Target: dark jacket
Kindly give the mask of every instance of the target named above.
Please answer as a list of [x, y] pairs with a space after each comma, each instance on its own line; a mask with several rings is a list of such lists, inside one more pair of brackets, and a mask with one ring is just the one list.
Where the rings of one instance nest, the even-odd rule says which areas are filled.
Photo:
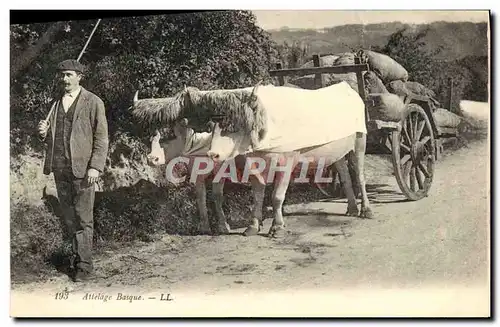
[[[105, 109], [103, 101], [96, 95], [82, 87], [80, 95], [75, 108], [70, 139], [70, 151], [72, 167], [72, 171], [76, 178], [84, 178], [88, 169], [93, 168], [103, 173], [108, 151], [108, 126], [105, 114]], [[45, 158], [44, 170], [44, 174], [49, 175], [52, 171], [53, 153], [55, 136], [57, 112], [61, 99], [57, 99], [53, 104], [53, 109], [49, 119], [50, 125], [46, 139], [48, 146]]]

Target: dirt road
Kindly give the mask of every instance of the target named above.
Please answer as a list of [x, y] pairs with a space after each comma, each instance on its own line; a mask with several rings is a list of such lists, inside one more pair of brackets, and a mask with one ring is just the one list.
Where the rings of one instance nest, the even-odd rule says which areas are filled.
[[[369, 180], [369, 193], [375, 215], [374, 221], [343, 216], [346, 205], [344, 201], [329, 201], [285, 206], [288, 235], [280, 241], [265, 237], [271, 221], [265, 220], [263, 235], [247, 238], [239, 235], [244, 229], [237, 229], [234, 234], [225, 236], [183, 236], [165, 235], [159, 242], [138, 244], [99, 256], [96, 262], [96, 278], [84, 284], [74, 284], [63, 275], [41, 283], [16, 285], [12, 294], [12, 313], [70, 315], [96, 315], [117, 314], [124, 315], [197, 316], [404, 316], [485, 316], [489, 315], [489, 165], [488, 142], [480, 141], [458, 151], [438, 162], [433, 186], [428, 197], [416, 202], [406, 202], [401, 194], [393, 176]], [[133, 302], [116, 299], [119, 292], [143, 297]], [[68, 300], [54, 300], [55, 294], [67, 287], [69, 292]], [[87, 292], [93, 292], [99, 300], [82, 300]], [[113, 296], [113, 300], [102, 300], [105, 295]]]

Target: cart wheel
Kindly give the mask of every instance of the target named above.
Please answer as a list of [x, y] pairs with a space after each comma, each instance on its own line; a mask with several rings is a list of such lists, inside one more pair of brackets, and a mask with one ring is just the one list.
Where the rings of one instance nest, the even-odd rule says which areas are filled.
[[392, 154], [393, 164], [397, 181], [402, 192], [410, 200], [415, 201], [427, 196], [433, 180], [435, 160], [435, 139], [430, 121], [425, 111], [419, 106], [415, 104], [409, 104], [401, 122], [401, 130], [392, 132]]

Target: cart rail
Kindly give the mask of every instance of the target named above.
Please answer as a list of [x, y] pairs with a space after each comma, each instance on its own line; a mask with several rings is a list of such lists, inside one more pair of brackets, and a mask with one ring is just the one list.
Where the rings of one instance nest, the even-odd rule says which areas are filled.
[[316, 74], [335, 74], [356, 73], [370, 70], [368, 64], [355, 64], [353, 65], [346, 65], [323, 67], [299, 68], [270, 70], [269, 73], [272, 76], [277, 76], [275, 77], [284, 76], [302, 76]]
[[[314, 67], [310, 68], [302, 68], [282, 69], [282, 64], [277, 62], [276, 70], [270, 70], [269, 73], [271, 77], [278, 77], [279, 86], [285, 85], [285, 77], [292, 76], [300, 76], [315, 75], [315, 83], [318, 88], [323, 88], [323, 83], [322, 74], [336, 74], [355, 73], [357, 78], [358, 93], [365, 102], [367, 100], [364, 81], [362, 73], [370, 69], [368, 63], [361, 63], [361, 58], [357, 56], [354, 57], [355, 65], [344, 65], [324, 67], [320, 67], [319, 55], [315, 54], [313, 57], [313, 61]], [[370, 121], [368, 109], [365, 107], [365, 118], [367, 123]]]

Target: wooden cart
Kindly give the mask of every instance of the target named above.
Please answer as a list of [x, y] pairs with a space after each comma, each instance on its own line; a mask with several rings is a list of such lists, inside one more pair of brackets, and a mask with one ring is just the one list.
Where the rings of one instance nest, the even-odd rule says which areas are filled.
[[315, 68], [282, 69], [281, 63], [277, 64], [277, 69], [269, 72], [271, 76], [277, 77], [278, 85], [285, 85], [285, 76], [298, 76], [315, 75], [316, 88], [322, 87], [322, 74], [337, 74], [356, 73], [357, 78], [358, 92], [365, 102], [368, 135], [367, 140], [368, 146], [378, 149], [379, 153], [387, 151], [392, 157], [395, 177], [402, 192], [409, 200], [415, 201], [427, 196], [433, 181], [435, 164], [440, 152], [439, 138], [456, 133], [456, 129], [438, 128], [434, 119], [433, 112], [436, 108], [429, 98], [415, 95], [409, 96], [404, 100], [406, 109], [399, 122], [392, 122], [370, 119], [369, 112], [370, 104], [366, 95], [363, 75], [363, 71], [370, 71], [368, 63], [361, 63], [361, 59], [356, 57], [354, 65], [349, 65], [326, 67], [320, 67], [319, 55], [314, 55], [313, 59]]

